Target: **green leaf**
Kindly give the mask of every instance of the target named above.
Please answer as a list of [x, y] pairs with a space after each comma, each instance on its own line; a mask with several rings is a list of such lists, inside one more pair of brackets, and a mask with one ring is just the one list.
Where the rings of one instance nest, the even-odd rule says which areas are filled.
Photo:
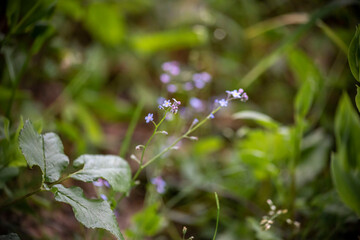
[[102, 42], [108, 45], [113, 46], [120, 44], [124, 36], [124, 24], [121, 13], [116, 5], [104, 2], [95, 2], [90, 4], [85, 18], [85, 26], [93, 36]]
[[0, 116], [0, 141], [4, 139], [7, 139], [5, 140], [10, 141], [10, 137], [9, 130], [10, 123], [9, 119], [5, 118], [7, 117]]
[[357, 94], [355, 99], [356, 105], [358, 109], [359, 113], [360, 111], [360, 87], [357, 86]]
[[319, 90], [322, 78], [317, 68], [312, 60], [303, 52], [299, 50], [295, 49], [288, 53], [288, 61], [291, 68], [295, 76], [301, 84], [301, 86], [295, 98], [295, 112], [297, 117], [304, 118], [307, 114], [312, 104], [316, 94]]
[[360, 26], [359, 28], [360, 25], [358, 25], [354, 36], [350, 44], [348, 52], [348, 59], [350, 68], [353, 75], [356, 80], [360, 82]]
[[43, 176], [47, 182], [53, 182], [59, 179], [61, 175], [61, 171], [68, 165], [69, 161], [67, 156], [63, 152], [63, 146], [58, 136], [54, 133], [48, 133], [44, 135], [38, 134], [29, 120], [26, 120], [23, 128], [20, 133], [19, 142], [20, 148], [29, 166], [31, 167], [35, 165], [39, 166], [43, 173]]
[[57, 181], [61, 176], [61, 172], [68, 166], [69, 162], [69, 161], [68, 157], [64, 154], [63, 149], [63, 145], [60, 139], [56, 134], [52, 133], [45, 133], [47, 134], [43, 135], [45, 151], [46, 170], [45, 177], [46, 177], [46, 181], [51, 182]]
[[132, 43], [134, 47], [138, 52], [145, 53], [151, 53], [156, 52], [161, 50], [178, 49], [197, 46], [204, 44], [207, 40], [207, 34], [205, 29], [192, 30], [190, 29], [182, 29], [178, 30], [170, 30], [161, 32], [145, 34], [135, 35], [137, 36], [132, 37]]
[[346, 154], [333, 154], [331, 161], [331, 173], [334, 184], [337, 191], [341, 199], [347, 206], [353, 210], [360, 216], [360, 194], [358, 190], [360, 189], [360, 175], [352, 171], [350, 172], [344, 168], [341, 164], [342, 161], [346, 161]]
[[346, 161], [343, 161], [345, 169], [350, 170], [359, 169], [360, 165], [360, 153], [359, 149], [360, 137], [360, 120], [358, 115], [352, 105], [350, 99], [347, 94], [343, 94], [338, 106], [335, 119], [335, 134], [337, 146], [338, 149], [344, 148], [346, 157]]
[[197, 155], [204, 155], [211, 154], [215, 152], [220, 150], [224, 145], [223, 139], [222, 139], [219, 137], [206, 137], [208, 138], [203, 138], [199, 141], [196, 142], [193, 146], [194, 154]]
[[85, 105], [81, 104], [76, 104], [78, 105], [75, 105], [73, 110], [74, 110], [77, 117], [79, 123], [83, 126], [85, 133], [91, 142], [95, 144], [100, 144], [103, 140], [103, 134], [99, 122], [94, 115]]
[[112, 187], [116, 191], [122, 192], [126, 192], [130, 189], [131, 177], [131, 173], [130, 168], [127, 162], [123, 159], [117, 156], [113, 155], [82, 155], [74, 161], [74, 166], [77, 167], [84, 165], [83, 168], [70, 177], [81, 181], [90, 182], [95, 181], [99, 178], [102, 178], [108, 181]]
[[347, 94], [343, 94], [338, 106], [335, 119], [335, 133], [337, 148], [337, 153], [332, 155], [331, 172], [335, 187], [341, 199], [345, 204], [356, 212], [360, 217], [360, 195], [359, 191], [360, 187], [360, 176], [359, 172], [360, 166], [360, 152], [358, 151], [360, 139], [360, 122], [359, 117], [354, 109], [350, 100]]
[[76, 218], [80, 222], [85, 226], [89, 228], [100, 228], [105, 229], [112, 233], [118, 239], [124, 240], [119, 228], [116, 218], [110, 207], [109, 202], [97, 199], [89, 199], [85, 198], [84, 194], [82, 189], [78, 187], [66, 188], [62, 185], [58, 184], [52, 187], [51, 190], [55, 195], [55, 200], [57, 201], [66, 203], [71, 205]]
[[84, 13], [84, 8], [81, 3], [80, 1], [70, 0], [60, 0], [62, 1], [58, 1], [57, 8], [60, 11], [70, 16], [75, 20], [79, 20], [83, 17]]
[[39, 166], [43, 173], [45, 173], [45, 164], [44, 157], [45, 159], [43, 148], [43, 139], [41, 135], [37, 133], [31, 122], [27, 119], [26, 121], [23, 128], [20, 133], [19, 138], [19, 145], [22, 152], [27, 162], [31, 169], [34, 165], [35, 165]]
[[238, 119], [246, 119], [253, 120], [259, 124], [267, 128], [276, 128], [280, 125], [277, 122], [267, 115], [264, 114], [259, 112], [253, 111], [241, 111], [239, 112], [234, 114], [233, 117], [233, 118]]
[[153, 236], [160, 231], [162, 226], [164, 222], [164, 219], [158, 213], [159, 203], [155, 203], [146, 207], [141, 211], [135, 214], [132, 218], [133, 225], [131, 229], [127, 230], [126, 234], [129, 238], [134, 239], [141, 239], [139, 238], [140, 236], [142, 240], [146, 236]]

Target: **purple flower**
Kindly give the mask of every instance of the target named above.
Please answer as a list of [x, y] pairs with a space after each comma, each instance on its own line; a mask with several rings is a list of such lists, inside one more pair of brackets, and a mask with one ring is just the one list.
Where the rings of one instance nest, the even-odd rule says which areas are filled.
[[178, 111], [178, 107], [181, 103], [181, 102], [176, 100], [176, 99], [173, 98], [173, 102], [174, 101], [172, 105], [171, 106], [171, 113], [176, 114]]
[[225, 99], [222, 99], [217, 102], [219, 103], [221, 107], [227, 107], [228, 103]]
[[210, 119], [214, 119], [215, 117], [212, 113], [207, 117]]
[[196, 87], [200, 89], [204, 87], [206, 83], [210, 82], [212, 77], [211, 76], [210, 74], [206, 72], [201, 72], [203, 73], [197, 73], [193, 74], [193, 80], [195, 84]]
[[201, 80], [194, 80], [195, 86], [196, 88], [200, 89], [204, 88], [205, 84], [205, 82]]
[[248, 99], [248, 95], [245, 93], [243, 93], [241, 97], [241, 101], [246, 102]]
[[193, 84], [190, 82], [186, 82], [183, 87], [184, 90], [189, 91], [193, 89]]
[[157, 103], [161, 105], [166, 99], [162, 97], [160, 97], [157, 99]]
[[207, 83], [208, 82], [210, 82], [212, 78], [212, 77], [209, 73], [205, 72], [202, 72], [201, 75], [202, 80]]
[[161, 178], [163, 177], [159, 176], [155, 178], [153, 178], [151, 179], [151, 183], [155, 185], [156, 187], [157, 192], [161, 194], [165, 192], [165, 190], [166, 182]]
[[180, 70], [179, 63], [175, 61], [170, 61], [172, 62], [166, 62], [162, 64], [162, 69], [167, 72], [175, 76], [180, 74]]
[[197, 118], [195, 118], [192, 123], [192, 125], [196, 125], [199, 121]]
[[154, 114], [150, 113], [145, 117], [146, 123], [150, 123], [148, 122], [153, 121], [153, 115]]
[[107, 201], [108, 199], [106, 195], [102, 194], [100, 196], [103, 200]]
[[199, 110], [203, 109], [203, 103], [200, 99], [193, 97], [190, 99], [190, 105], [195, 109]]
[[167, 87], [168, 92], [169, 92], [173, 93], [177, 91], [177, 86], [173, 84], [169, 84]]
[[165, 84], [170, 82], [171, 77], [170, 76], [169, 74], [164, 73], [162, 74], [161, 74], [160, 78], [161, 82]]
[[105, 186], [109, 188], [110, 188], [110, 184], [106, 180], [99, 178], [98, 180], [93, 182], [93, 185], [97, 187], [101, 187]]
[[167, 107], [166, 108], [171, 106], [171, 101], [169, 100], [165, 100], [163, 104], [162, 105], [163, 107]]

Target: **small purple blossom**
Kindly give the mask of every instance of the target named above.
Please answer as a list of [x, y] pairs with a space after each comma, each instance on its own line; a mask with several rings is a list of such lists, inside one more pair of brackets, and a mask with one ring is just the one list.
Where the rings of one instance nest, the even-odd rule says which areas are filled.
[[106, 195], [102, 194], [100, 194], [100, 197], [105, 201], [109, 200], [108, 199]]
[[212, 113], [207, 117], [210, 119], [214, 119], [215, 117]]
[[190, 102], [189, 100], [191, 106], [195, 109], [200, 110], [202, 110], [204, 106], [203, 107], [203, 102], [199, 99], [195, 97], [190, 98]]
[[201, 75], [202, 80], [207, 83], [211, 81], [212, 77], [208, 72], [202, 72]]
[[167, 84], [165, 83], [169, 83], [171, 78], [169, 74], [165, 73], [164, 73], [160, 75], [160, 79], [162, 83]]
[[241, 95], [237, 90], [233, 90], [235, 91], [231, 91], [233, 92], [231, 93], [234, 98], [240, 98], [241, 96]]
[[210, 74], [206, 72], [201, 72], [203, 73], [197, 73], [193, 74], [193, 80], [196, 88], [202, 89], [205, 85], [206, 83], [210, 82], [212, 77], [211, 76]]
[[162, 97], [160, 97], [157, 99], [157, 103], [161, 105], [166, 99]]
[[173, 93], [177, 91], [177, 86], [173, 84], [169, 84], [167, 87], [168, 92]]
[[166, 182], [161, 178], [163, 177], [159, 176], [155, 178], [153, 178], [151, 179], [151, 183], [155, 185], [156, 187], [157, 192], [161, 194], [165, 192], [165, 190]]
[[205, 82], [201, 80], [194, 80], [195, 86], [196, 88], [200, 89], [204, 88], [205, 84]]
[[246, 102], [248, 99], [248, 95], [245, 93], [243, 93], [241, 97], [241, 101]]
[[162, 105], [163, 107], [167, 107], [166, 108], [171, 106], [171, 101], [169, 100], [165, 100], [163, 104]]
[[150, 113], [145, 117], [146, 123], [148, 123], [154, 120], [153, 118], [153, 114], [151, 113]]
[[227, 100], [223, 99], [219, 100], [218, 103], [219, 103], [221, 107], [227, 107], [228, 103]]
[[192, 126], [197, 124], [199, 121], [197, 118], [195, 118], [192, 123]]
[[105, 186], [109, 188], [110, 186], [110, 184], [106, 180], [99, 178], [98, 180], [93, 182], [93, 185], [97, 187], [101, 187]]
[[170, 61], [172, 62], [166, 62], [162, 64], [162, 69], [167, 72], [170, 73], [170, 74], [175, 76], [180, 74], [180, 70], [179, 63], [175, 61]]
[[171, 106], [171, 113], [176, 114], [178, 111], [178, 107], [181, 103], [181, 102], [176, 100], [176, 99], [173, 98], [173, 104]]
[[239, 90], [228, 91], [227, 89], [226, 93], [228, 94], [228, 97], [234, 97], [236, 99], [241, 99], [241, 101], [246, 101], [248, 99], [247, 95], [241, 87]]
[[193, 84], [190, 82], [186, 82], [183, 87], [184, 90], [189, 91], [193, 89]]

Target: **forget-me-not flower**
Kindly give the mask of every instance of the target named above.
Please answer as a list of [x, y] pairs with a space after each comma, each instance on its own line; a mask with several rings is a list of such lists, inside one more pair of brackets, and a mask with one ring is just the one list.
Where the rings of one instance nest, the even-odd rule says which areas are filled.
[[157, 192], [161, 194], [165, 192], [165, 190], [166, 182], [161, 178], [163, 177], [159, 176], [155, 178], [153, 178], [151, 179], [151, 183], [155, 185], [156, 187]]
[[153, 115], [154, 114], [150, 113], [145, 117], [146, 123], [150, 123], [148, 122], [153, 121]]

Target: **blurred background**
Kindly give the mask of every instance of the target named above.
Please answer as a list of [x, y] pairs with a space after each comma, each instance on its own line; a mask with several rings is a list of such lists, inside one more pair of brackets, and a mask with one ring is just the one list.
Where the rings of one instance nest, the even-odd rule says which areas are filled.
[[[360, 233], [357, 215], [342, 203], [334, 188], [330, 174], [330, 154], [335, 151], [334, 118], [339, 97], [345, 90], [353, 100], [356, 93], [355, 82], [347, 63], [347, 50], [360, 18], [359, 1], [317, 1], [175, 0], [10, 0], [2, 2], [0, 10], [1, 69], [0, 100], [0, 153], [1, 159], [0, 200], [27, 193], [32, 186], [41, 182], [36, 169], [30, 170], [18, 149], [17, 136], [24, 120], [30, 118], [38, 130], [56, 132], [62, 138], [65, 152], [72, 161], [82, 154], [118, 154], [128, 161], [134, 172], [138, 165], [129, 158], [138, 144], [145, 144], [154, 127], [145, 123], [144, 118], [151, 111], [156, 121], [162, 116], [157, 107], [161, 98], [181, 100], [182, 106], [178, 115], [166, 121], [162, 127], [170, 135], [156, 137], [144, 159], [149, 159], [187, 129], [194, 118], [202, 119], [212, 110], [214, 99], [225, 97], [225, 91], [243, 88], [249, 96], [249, 102], [233, 102], [218, 112], [215, 117], [195, 133], [199, 141], [182, 141], [178, 150], [165, 155], [140, 175], [140, 183], [115, 209], [120, 226], [127, 239], [182, 239], [182, 227], [187, 226], [187, 238], [193, 236], [197, 239], [213, 239], [217, 211], [213, 192], [218, 192], [221, 209], [217, 240], [260, 239], [355, 239]], [[111, 235], [100, 230], [86, 229], [76, 221], [70, 207], [54, 202], [51, 195], [41, 194], [1, 215], [0, 234], [10, 230], [20, 233], [21, 239], [111, 239]], [[310, 104], [302, 115], [305, 128], [300, 137], [302, 142], [297, 166], [292, 173], [290, 161], [294, 154], [292, 133], [297, 126], [298, 96], [302, 94]], [[259, 223], [270, 210], [266, 199], [271, 199], [278, 209], [289, 209], [288, 213], [278, 217], [268, 232]], [[116, 194], [111, 190], [73, 181], [84, 188], [87, 197], [95, 197], [102, 192], [115, 202]], [[166, 191], [159, 195], [150, 179], [161, 175], [166, 183]], [[171, 62], [180, 68], [179, 73], [170, 73], [163, 67], [165, 62]], [[296, 179], [296, 194], [292, 194], [291, 175]], [[301, 88], [308, 78], [314, 79], [314, 84]], [[3, 126], [8, 126], [11, 137], [7, 139]], [[287, 223], [286, 219], [299, 222], [301, 227]]]

